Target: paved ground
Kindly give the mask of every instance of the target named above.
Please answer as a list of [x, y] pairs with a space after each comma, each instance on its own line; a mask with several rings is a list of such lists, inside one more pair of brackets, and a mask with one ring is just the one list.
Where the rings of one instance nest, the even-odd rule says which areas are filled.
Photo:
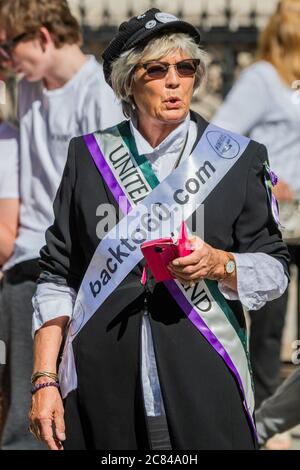
[[291, 450], [300, 450], [300, 425], [299, 425], [291, 431], [293, 440], [293, 445]]
[[[291, 430], [290, 431], [292, 439], [292, 448], [289, 450], [300, 450], [300, 423], [299, 425]], [[281, 372], [281, 376], [282, 380], [286, 379], [289, 375], [293, 373], [296, 367], [296, 366], [293, 365], [284, 363], [286, 364], [282, 364]]]
[[292, 440], [292, 445], [290, 449], [287, 450], [300, 450], [300, 425], [290, 430], [290, 432]]

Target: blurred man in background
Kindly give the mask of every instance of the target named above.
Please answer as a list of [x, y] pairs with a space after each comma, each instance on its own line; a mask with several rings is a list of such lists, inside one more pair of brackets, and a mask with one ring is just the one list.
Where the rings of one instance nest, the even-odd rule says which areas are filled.
[[87, 56], [80, 49], [82, 38], [77, 20], [72, 16], [66, 0], [0, 0], [0, 54], [1, 62], [23, 76], [19, 89], [18, 106], [18, 115], [20, 126], [20, 196], [21, 200], [19, 230], [13, 253], [3, 266], [2, 303], [0, 314], [4, 326], [8, 332], [8, 357], [4, 372], [8, 386], [8, 412], [2, 437], [2, 449], [42, 449], [41, 444], [34, 440], [27, 430], [27, 414], [30, 401], [30, 376], [32, 369], [32, 345], [31, 330], [32, 308], [31, 299], [35, 290], [35, 284], [40, 272], [38, 264], [39, 250], [45, 243], [45, 231], [53, 222], [52, 204], [65, 166], [68, 145], [71, 137], [108, 127], [124, 119], [113, 93], [104, 81], [102, 67], [93, 56]]

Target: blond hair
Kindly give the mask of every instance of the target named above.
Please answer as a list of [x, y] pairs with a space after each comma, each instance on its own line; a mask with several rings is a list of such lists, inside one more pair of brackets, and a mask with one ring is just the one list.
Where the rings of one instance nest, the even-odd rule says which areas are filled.
[[13, 37], [23, 33], [36, 34], [42, 26], [46, 27], [50, 34], [57, 48], [61, 47], [65, 44], [82, 44], [82, 38], [79, 25], [77, 21], [70, 11], [67, 0], [0, 0], [0, 27], [6, 31], [8, 37]]
[[300, 0], [281, 0], [276, 11], [272, 16], [260, 37], [257, 58], [260, 60], [264, 60], [269, 62], [274, 66], [284, 82], [290, 86], [294, 81], [300, 79]]
[[132, 93], [133, 77], [136, 65], [144, 61], [154, 60], [158, 60], [172, 52], [179, 50], [185, 53], [194, 59], [200, 59], [200, 63], [195, 76], [194, 92], [197, 90], [206, 74], [205, 60], [206, 54], [199, 47], [189, 35], [182, 33], [171, 33], [152, 39], [143, 49], [135, 48], [125, 52], [117, 59], [113, 62], [112, 66], [111, 79], [112, 87], [116, 95], [121, 101], [123, 112], [126, 117], [131, 117], [134, 107], [134, 103]]

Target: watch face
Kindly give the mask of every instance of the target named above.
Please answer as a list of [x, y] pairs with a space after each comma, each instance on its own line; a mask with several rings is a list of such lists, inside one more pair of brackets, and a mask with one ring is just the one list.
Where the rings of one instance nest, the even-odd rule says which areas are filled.
[[230, 274], [234, 272], [235, 268], [235, 262], [233, 260], [229, 260], [226, 265], [226, 272]]

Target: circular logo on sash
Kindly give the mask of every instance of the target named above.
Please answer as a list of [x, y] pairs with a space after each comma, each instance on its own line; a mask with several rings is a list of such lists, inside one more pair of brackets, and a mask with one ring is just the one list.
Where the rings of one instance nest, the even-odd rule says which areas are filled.
[[155, 14], [155, 18], [161, 23], [167, 23], [173, 21], [179, 21], [179, 19], [175, 16], [174, 15], [162, 12], [160, 12]]
[[240, 150], [240, 146], [238, 142], [232, 137], [228, 134], [224, 133], [220, 131], [210, 131], [206, 133], [206, 138], [212, 148], [219, 157], [226, 159], [232, 159], [238, 156]]

